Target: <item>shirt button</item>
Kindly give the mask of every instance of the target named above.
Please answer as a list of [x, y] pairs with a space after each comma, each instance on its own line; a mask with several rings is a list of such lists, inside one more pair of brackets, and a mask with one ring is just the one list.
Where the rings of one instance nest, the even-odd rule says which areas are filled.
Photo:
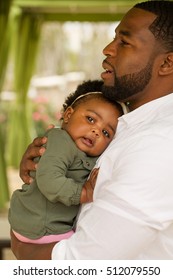
[[90, 163], [88, 162], [86, 162], [87, 166], [90, 166]]

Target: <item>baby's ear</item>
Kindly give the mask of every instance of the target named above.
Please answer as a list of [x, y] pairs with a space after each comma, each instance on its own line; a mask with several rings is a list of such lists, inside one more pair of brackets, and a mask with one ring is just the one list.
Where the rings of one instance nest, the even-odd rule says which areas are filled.
[[69, 106], [65, 111], [63, 115], [63, 119], [64, 123], [68, 123], [68, 121], [70, 118], [74, 111], [74, 109], [73, 108]]
[[159, 70], [160, 75], [167, 75], [173, 73], [173, 52], [171, 52], [167, 54], [166, 55], [164, 59], [162, 65], [161, 63], [160, 72]]

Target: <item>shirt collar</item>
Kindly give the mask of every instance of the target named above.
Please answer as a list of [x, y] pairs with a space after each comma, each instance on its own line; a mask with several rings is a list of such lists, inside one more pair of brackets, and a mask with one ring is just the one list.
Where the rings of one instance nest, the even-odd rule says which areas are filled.
[[151, 118], [158, 117], [156, 118], [160, 118], [171, 113], [172, 115], [173, 111], [173, 93], [171, 93], [167, 95], [154, 100], [147, 103], [143, 105], [131, 112], [125, 114], [119, 118], [119, 122], [127, 125], [130, 124], [135, 124], [143, 122], [151, 121]]

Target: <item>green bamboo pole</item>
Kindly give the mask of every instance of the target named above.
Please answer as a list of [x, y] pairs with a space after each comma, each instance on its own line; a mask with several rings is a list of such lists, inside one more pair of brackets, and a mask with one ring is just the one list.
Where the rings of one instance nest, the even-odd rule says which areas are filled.
[[0, 172], [1, 176], [0, 189], [0, 210], [4, 208], [5, 208], [7, 201], [8, 203], [9, 197], [9, 191], [7, 178], [6, 169], [5, 157], [4, 144], [2, 132], [0, 126]]
[[[12, 1], [11, 0], [7, 0], [5, 1], [0, 1], [0, 96], [1, 98], [1, 93], [4, 81], [6, 70], [8, 57], [10, 40], [10, 34], [8, 18], [9, 14], [10, 6]], [[9, 199], [9, 189], [7, 177], [6, 163], [5, 156], [5, 136], [2, 129], [2, 125], [0, 128], [0, 178], [1, 176], [0, 185], [0, 210], [4, 208]]]
[[31, 77], [33, 73], [39, 40], [42, 22], [42, 18], [36, 15], [28, 14], [22, 14], [16, 18], [17, 30], [15, 61], [14, 82], [14, 87], [16, 95], [16, 98], [13, 104], [13, 108], [10, 114], [9, 124], [8, 147], [8, 155], [7, 153], [8, 164], [13, 167], [18, 168], [22, 156], [27, 146], [31, 141], [31, 132], [33, 129], [33, 120], [32, 122], [29, 100], [27, 95]]
[[4, 80], [6, 70], [7, 62], [9, 47], [9, 30], [8, 19], [10, 7], [12, 0], [8, 0], [4, 1], [0, 1], [0, 92], [1, 92]]

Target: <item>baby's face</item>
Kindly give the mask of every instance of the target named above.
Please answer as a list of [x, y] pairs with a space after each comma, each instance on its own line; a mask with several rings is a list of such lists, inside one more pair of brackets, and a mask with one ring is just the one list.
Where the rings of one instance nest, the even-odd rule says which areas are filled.
[[117, 108], [110, 103], [109, 103], [104, 100], [96, 98], [93, 98], [82, 103], [78, 106], [73, 109], [70, 107], [67, 109], [64, 115], [65, 129], [70, 135], [76, 144], [78, 148], [90, 156], [99, 156], [107, 147], [113, 138], [115, 133], [118, 121], [120, 114]]

